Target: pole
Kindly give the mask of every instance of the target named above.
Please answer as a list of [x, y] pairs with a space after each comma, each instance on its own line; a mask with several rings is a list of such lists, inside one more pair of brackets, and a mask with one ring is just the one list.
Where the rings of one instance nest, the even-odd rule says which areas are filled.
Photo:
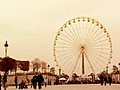
[[4, 45], [5, 47], [5, 57], [7, 57], [7, 51], [8, 45], [7, 40]]
[[82, 74], [85, 74], [84, 65], [84, 47], [83, 46], [81, 47], [82, 51]]
[[7, 57], [7, 47], [5, 47], [5, 57]]
[[48, 85], [50, 84], [49, 75], [50, 71], [49, 68], [50, 70], [50, 65], [48, 65]]
[[59, 76], [61, 76], [61, 68], [59, 68]]
[[[4, 80], [3, 81], [4, 83], [3, 87], [4, 85], [4, 90], [6, 90], [7, 86], [6, 88], [7, 78], [7, 74], [9, 73], [5, 71], [4, 76]], [[7, 51], [8, 45], [7, 40], [4, 45], [5, 49], [5, 57], [7, 57]]]

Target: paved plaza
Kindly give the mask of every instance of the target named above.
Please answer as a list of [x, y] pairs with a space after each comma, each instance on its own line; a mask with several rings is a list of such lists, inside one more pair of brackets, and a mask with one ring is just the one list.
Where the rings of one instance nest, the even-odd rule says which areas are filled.
[[[111, 86], [107, 85], [108, 86], [102, 86], [98, 84], [80, 84], [78, 85], [57, 85], [55, 86], [53, 85], [45, 87], [43, 85], [42, 89], [40, 89], [41, 90], [120, 90], [120, 84], [112, 84]], [[11, 88], [10, 86], [6, 89], [9, 90], [34, 90], [34, 89], [29, 87], [28, 89], [14, 89], [16, 88], [12, 86]], [[2, 90], [4, 90], [3, 87]], [[37, 89], [35, 90], [39, 90], [39, 89]]]

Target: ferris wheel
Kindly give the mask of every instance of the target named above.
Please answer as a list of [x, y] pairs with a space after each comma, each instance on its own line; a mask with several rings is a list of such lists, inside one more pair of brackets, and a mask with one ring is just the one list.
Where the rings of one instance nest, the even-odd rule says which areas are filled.
[[83, 74], [97, 73], [102, 71], [102, 70], [106, 68], [106, 64], [107, 66], [110, 62], [112, 57], [112, 43], [109, 34], [104, 26], [96, 20], [88, 17], [76, 17], [66, 22], [60, 29], [57, 33], [54, 41], [53, 52], [54, 52], [53, 57], [54, 55], [54, 61], [56, 62], [56, 66], [67, 74], [69, 74], [76, 73], [80, 75]]

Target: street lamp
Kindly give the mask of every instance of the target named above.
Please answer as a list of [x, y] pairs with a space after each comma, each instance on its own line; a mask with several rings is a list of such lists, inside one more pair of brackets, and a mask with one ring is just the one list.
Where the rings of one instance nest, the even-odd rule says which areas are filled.
[[61, 76], [61, 68], [59, 66], [59, 76]]
[[50, 82], [49, 78], [50, 79], [49, 77], [50, 69], [50, 65], [48, 65], [48, 81], [47, 81], [49, 86]]
[[[3, 83], [4, 87], [4, 90], [6, 90], [7, 86], [6, 88], [6, 84], [7, 80], [6, 82], [7, 78], [7, 73], [6, 70], [3, 77], [4, 77], [3, 81], [4, 79], [4, 85]], [[7, 51], [8, 45], [7, 40], [4, 45], [5, 49], [5, 57], [7, 57]]]
[[7, 51], [8, 45], [7, 40], [4, 45], [5, 47], [5, 57], [7, 57]]
[[48, 74], [50, 71], [50, 65], [48, 65]]

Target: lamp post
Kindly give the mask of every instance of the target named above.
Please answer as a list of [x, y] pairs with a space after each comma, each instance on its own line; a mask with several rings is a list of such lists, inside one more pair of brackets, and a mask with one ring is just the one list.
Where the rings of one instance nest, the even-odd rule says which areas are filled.
[[49, 77], [50, 69], [50, 65], [48, 65], [48, 86], [50, 83]]
[[59, 76], [61, 76], [61, 68], [59, 66]]
[[[3, 83], [4, 89], [5, 90], [6, 90], [6, 86], [7, 78], [7, 73], [9, 73], [5, 71], [3, 78], [4, 84]], [[7, 51], [8, 45], [7, 40], [4, 45], [5, 49], [5, 57], [7, 57]]]
[[4, 45], [5, 47], [5, 57], [7, 57], [7, 53], [8, 45], [7, 40]]
[[48, 73], [50, 73], [50, 65], [48, 65]]

